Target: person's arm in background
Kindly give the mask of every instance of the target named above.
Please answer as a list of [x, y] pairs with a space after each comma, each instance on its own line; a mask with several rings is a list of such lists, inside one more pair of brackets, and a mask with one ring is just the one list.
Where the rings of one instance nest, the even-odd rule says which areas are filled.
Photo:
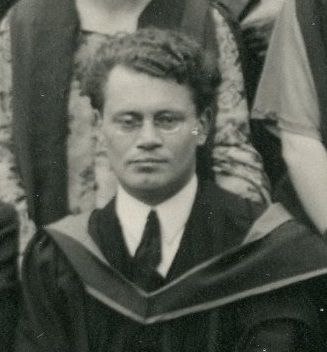
[[264, 59], [269, 43], [276, 18], [283, 4], [284, 0], [261, 0], [242, 18], [240, 24], [242, 31], [242, 35], [246, 43], [258, 57]]
[[277, 118], [280, 129], [280, 136], [282, 144], [282, 155], [287, 167], [292, 183], [304, 209], [316, 227], [323, 232], [327, 227], [327, 152], [321, 141], [318, 102], [309, 62], [306, 53], [305, 45], [296, 15], [296, 5], [294, 0], [287, 0], [284, 4], [273, 34], [268, 52], [264, 69], [259, 86], [255, 103], [253, 117], [256, 118], [269, 120], [269, 116]]
[[295, 189], [304, 209], [318, 230], [323, 233], [327, 228], [327, 153], [324, 145], [319, 140], [309, 137], [299, 135], [286, 131], [281, 131], [282, 151], [283, 157], [287, 165], [290, 177]]
[[249, 116], [249, 112], [246, 99], [242, 70], [237, 42], [227, 22], [217, 9], [213, 9], [212, 14], [215, 21], [217, 42], [219, 46], [219, 65], [222, 77], [222, 81], [218, 93], [218, 112], [216, 118], [216, 126], [213, 157], [214, 161], [214, 170], [216, 183], [223, 188], [255, 202], [264, 203], [269, 202], [269, 182], [264, 172], [261, 157], [252, 145], [250, 139]]
[[13, 205], [18, 212], [20, 223], [20, 233], [23, 246], [35, 231], [34, 223], [28, 218], [27, 211], [27, 204], [25, 194], [18, 171], [17, 162], [14, 154], [13, 133], [12, 129], [13, 125], [13, 121], [11, 101], [12, 91], [11, 64], [10, 39], [9, 20], [7, 15], [0, 24], [0, 200]]
[[20, 306], [20, 286], [17, 267], [18, 265], [18, 234], [19, 226], [16, 212], [12, 207], [4, 203], [0, 202], [0, 350], [8, 352], [13, 351], [16, 330], [16, 326], [18, 321]]
[[[239, 19], [242, 32], [242, 39], [244, 43], [245, 51], [244, 75], [246, 84], [246, 90], [250, 109], [252, 109], [254, 98], [263, 67], [273, 28], [278, 14], [284, 0], [253, 0], [244, 12]], [[253, 143], [257, 150], [262, 153], [260, 145], [256, 145], [256, 132], [251, 125], [252, 131]], [[268, 174], [269, 167], [265, 170]], [[264, 154], [262, 154], [265, 162]]]

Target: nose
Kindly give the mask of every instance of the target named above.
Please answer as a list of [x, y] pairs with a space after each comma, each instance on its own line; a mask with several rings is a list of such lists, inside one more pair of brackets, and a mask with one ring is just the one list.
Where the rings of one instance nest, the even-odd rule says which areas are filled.
[[151, 150], [159, 147], [162, 145], [162, 141], [160, 132], [158, 131], [154, 125], [152, 120], [145, 120], [141, 129], [139, 133], [137, 147], [141, 149]]

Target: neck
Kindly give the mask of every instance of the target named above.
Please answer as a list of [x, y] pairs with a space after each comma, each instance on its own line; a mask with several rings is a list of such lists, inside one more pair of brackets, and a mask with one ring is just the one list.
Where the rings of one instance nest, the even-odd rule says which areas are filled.
[[100, 12], [104, 14], [117, 13], [121, 13], [132, 12], [141, 13], [145, 8], [152, 0], [76, 0], [77, 6], [88, 10], [89, 11]]
[[140, 8], [144, 8], [151, 0], [83, 0], [86, 1], [92, 2], [93, 6], [97, 6], [105, 8], [108, 10], [112, 11], [131, 10], [136, 10]]
[[136, 30], [139, 17], [151, 0], [76, 0], [76, 3], [80, 18], [82, 29], [89, 31], [113, 35], [119, 32], [132, 32]]

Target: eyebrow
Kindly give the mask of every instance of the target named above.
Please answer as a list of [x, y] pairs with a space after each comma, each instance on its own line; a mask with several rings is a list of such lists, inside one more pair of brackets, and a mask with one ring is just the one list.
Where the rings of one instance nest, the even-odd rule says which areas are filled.
[[[112, 116], [126, 115], [141, 116], [144, 114], [135, 110], [125, 110], [121, 109], [113, 113]], [[163, 110], [154, 111], [153, 115], [155, 116], [159, 114], [168, 113], [173, 113], [182, 115], [186, 115], [185, 114], [181, 109], [174, 108], [176, 109], [161, 109]]]
[[125, 110], [127, 111], [123, 110], [122, 110], [115, 112], [112, 116], [113, 118], [125, 115], [130, 115], [134, 117], [142, 117], [143, 114], [139, 113], [135, 111]]

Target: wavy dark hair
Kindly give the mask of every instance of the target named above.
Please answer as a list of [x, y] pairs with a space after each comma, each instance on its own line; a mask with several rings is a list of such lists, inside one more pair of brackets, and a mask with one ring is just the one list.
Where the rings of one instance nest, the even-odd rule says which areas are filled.
[[119, 35], [101, 44], [96, 53], [86, 75], [82, 87], [83, 92], [90, 97], [92, 106], [102, 112], [104, 104], [104, 87], [107, 82], [109, 73], [115, 66], [120, 65], [151, 76], [166, 79], [172, 79], [180, 84], [188, 86], [193, 93], [194, 101], [198, 113], [203, 112], [205, 108], [211, 106], [215, 100], [216, 90], [220, 81], [220, 76], [216, 62], [218, 61], [205, 54], [201, 46], [180, 32], [149, 28], [139, 30], [132, 34]]

